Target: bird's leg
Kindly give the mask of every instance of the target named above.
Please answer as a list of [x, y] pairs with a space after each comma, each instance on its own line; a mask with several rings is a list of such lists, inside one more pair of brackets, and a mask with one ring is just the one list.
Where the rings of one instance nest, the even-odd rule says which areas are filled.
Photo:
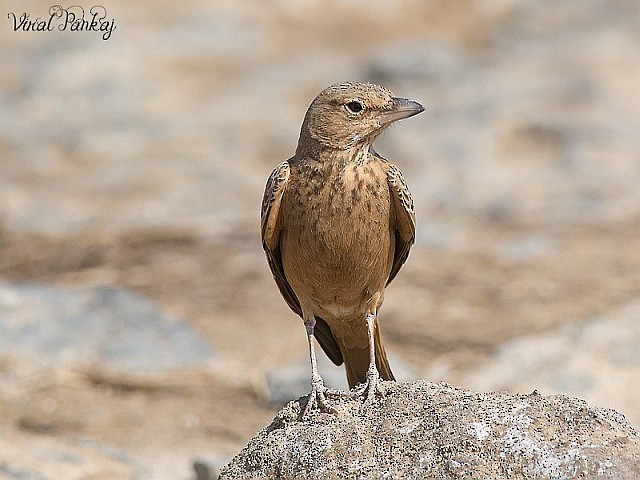
[[368, 336], [370, 360], [369, 366], [366, 374], [367, 378], [366, 383], [360, 385], [352, 390], [352, 396], [356, 397], [366, 395], [365, 403], [370, 403], [373, 399], [375, 392], [379, 390], [379, 386], [380, 376], [376, 366], [375, 353], [375, 346], [374, 331], [376, 319], [376, 313], [369, 313], [366, 318]]
[[327, 404], [326, 394], [330, 391], [324, 386], [324, 382], [318, 372], [315, 351], [315, 340], [314, 333], [315, 323], [315, 318], [312, 314], [310, 318], [304, 321], [307, 334], [311, 364], [311, 391], [309, 395], [307, 403], [302, 413], [301, 418], [303, 418], [317, 405], [320, 410], [329, 413], [337, 413], [335, 409]]

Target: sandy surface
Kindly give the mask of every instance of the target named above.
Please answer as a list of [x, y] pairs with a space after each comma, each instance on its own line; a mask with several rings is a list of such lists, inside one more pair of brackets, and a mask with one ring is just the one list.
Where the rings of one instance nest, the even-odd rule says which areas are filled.
[[[631, 1], [571, 1], [562, 3], [515, 0], [483, 2], [374, 1], [366, 8], [348, 1], [315, 2], [110, 2], [104, 5], [117, 28], [106, 42], [95, 32], [14, 32], [6, 13], [26, 11], [23, 2], [3, 0], [0, 5], [0, 204], [0, 277], [9, 282], [29, 281], [76, 290], [116, 285], [149, 297], [167, 312], [187, 322], [216, 349], [216, 364], [148, 379], [72, 370], [0, 352], [0, 433], [7, 444], [28, 445], [37, 439], [66, 443], [78, 438], [115, 448], [152, 478], [190, 478], [190, 461], [200, 455], [217, 461], [233, 454], [273, 416], [265, 375], [272, 370], [306, 362], [305, 330], [278, 295], [259, 245], [258, 210], [266, 177], [274, 166], [293, 153], [304, 111], [315, 94], [329, 84], [348, 79], [376, 81], [427, 106], [424, 113], [389, 130], [376, 144], [377, 150], [400, 166], [411, 188], [417, 206], [418, 237], [408, 262], [387, 292], [381, 318], [387, 348], [407, 379], [424, 377], [472, 388], [537, 388], [542, 392], [578, 395], [601, 406], [619, 408], [633, 424], [640, 425], [636, 382], [610, 380], [616, 373], [597, 358], [613, 358], [619, 341], [632, 339], [631, 351], [640, 351], [640, 332], [628, 321], [603, 351], [584, 346], [582, 354], [591, 359], [587, 384], [544, 382], [543, 369], [514, 369], [504, 354], [521, 340], [535, 339], [530, 355], [545, 351], [563, 328], [581, 329], [592, 321], [617, 322], [620, 311], [636, 319], [640, 283], [640, 5]], [[640, 357], [629, 354], [618, 363], [629, 379], [640, 370]], [[50, 4], [36, 0], [27, 6], [32, 17], [46, 16]], [[17, 463], [18, 453], [4, 462]]]

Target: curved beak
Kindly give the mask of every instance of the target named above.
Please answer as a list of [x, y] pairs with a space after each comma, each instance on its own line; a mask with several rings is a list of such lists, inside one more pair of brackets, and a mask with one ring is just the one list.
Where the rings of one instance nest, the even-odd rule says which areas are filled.
[[404, 119], [418, 114], [424, 111], [424, 107], [418, 102], [404, 98], [393, 97], [393, 108], [384, 112], [380, 116], [380, 120], [381, 126], [387, 125], [398, 120]]

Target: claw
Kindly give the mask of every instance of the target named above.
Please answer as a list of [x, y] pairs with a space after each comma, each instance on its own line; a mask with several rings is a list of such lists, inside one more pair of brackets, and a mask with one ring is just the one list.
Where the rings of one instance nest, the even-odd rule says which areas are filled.
[[367, 381], [355, 387], [349, 393], [350, 397], [355, 399], [356, 398], [364, 397], [363, 409], [372, 404], [376, 393], [381, 395], [384, 394], [381, 384], [380, 377], [375, 365], [374, 365], [367, 370]]
[[366, 320], [368, 329], [370, 356], [370, 364], [366, 375], [367, 379], [366, 382], [358, 385], [351, 390], [350, 395], [352, 398], [365, 397], [363, 408], [372, 403], [376, 393], [382, 394], [384, 393], [380, 385], [380, 376], [375, 363], [375, 343], [374, 336], [375, 314], [368, 314]]
[[321, 377], [319, 375], [312, 377], [311, 387], [311, 391], [308, 397], [307, 403], [301, 415], [301, 419], [305, 417], [316, 407], [322, 412], [336, 414], [337, 410], [329, 405], [326, 397], [336, 395], [340, 392], [326, 388]]

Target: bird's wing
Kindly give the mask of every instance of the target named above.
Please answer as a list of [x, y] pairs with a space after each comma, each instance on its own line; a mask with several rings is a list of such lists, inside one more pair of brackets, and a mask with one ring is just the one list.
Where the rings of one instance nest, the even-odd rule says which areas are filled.
[[389, 164], [387, 171], [387, 179], [389, 187], [391, 193], [392, 205], [395, 212], [395, 235], [396, 239], [394, 257], [393, 262], [387, 283], [387, 285], [393, 280], [408, 257], [409, 251], [415, 240], [415, 214], [413, 201], [411, 194], [403, 176], [399, 169], [394, 164]]
[[282, 262], [279, 239], [281, 222], [280, 217], [280, 205], [290, 174], [290, 168], [287, 160], [276, 167], [271, 174], [267, 182], [263, 198], [261, 212], [261, 226], [262, 244], [267, 256], [268, 264], [278, 287], [282, 295], [289, 306], [295, 313], [302, 317], [302, 311], [298, 300], [291, 286], [288, 282], [285, 275]]
[[[294, 312], [301, 317], [303, 316], [299, 301], [287, 279], [284, 272], [280, 248], [280, 229], [281, 225], [280, 214], [280, 206], [290, 174], [290, 167], [287, 160], [275, 168], [268, 179], [263, 198], [261, 212], [261, 231], [263, 248], [266, 253], [268, 264], [278, 287], [285, 301]], [[342, 365], [343, 358], [334, 336], [328, 324], [321, 318], [316, 316], [315, 336], [318, 342], [329, 358], [337, 365]]]

